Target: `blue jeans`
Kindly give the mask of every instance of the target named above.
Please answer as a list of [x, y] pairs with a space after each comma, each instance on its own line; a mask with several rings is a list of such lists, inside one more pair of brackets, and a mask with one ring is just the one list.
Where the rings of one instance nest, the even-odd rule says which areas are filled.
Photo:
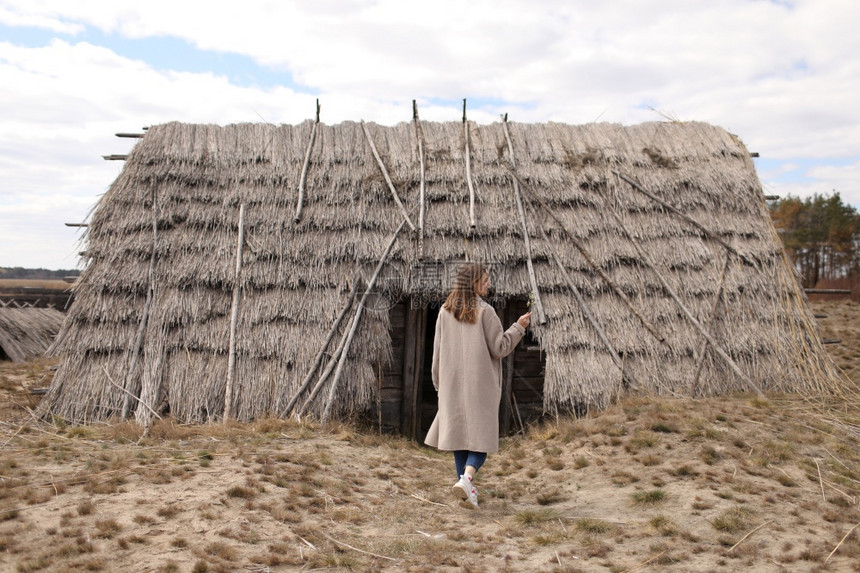
[[458, 450], [453, 452], [458, 478], [465, 473], [466, 466], [473, 466], [476, 470], [480, 468], [486, 460], [487, 454], [482, 452], [476, 452], [465, 450]]

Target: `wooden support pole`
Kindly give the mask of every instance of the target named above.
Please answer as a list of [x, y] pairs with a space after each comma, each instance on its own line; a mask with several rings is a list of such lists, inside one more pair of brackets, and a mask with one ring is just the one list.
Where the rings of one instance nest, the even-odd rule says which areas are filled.
[[225, 422], [232, 417], [233, 387], [235, 373], [236, 351], [236, 333], [241, 287], [242, 254], [244, 243], [244, 219], [245, 207], [243, 202], [240, 206], [239, 217], [239, 228], [236, 258], [235, 283], [234, 283], [229, 337], [228, 366], [227, 381], [226, 380], [224, 414], [223, 418]]
[[470, 127], [466, 117], [466, 100], [464, 97], [463, 102], [463, 121], [464, 141], [465, 151], [464, 149], [466, 176], [466, 180], [469, 191], [470, 203], [469, 213], [470, 227], [476, 229], [475, 202], [475, 191], [472, 179], [471, 167], [470, 132]]
[[514, 411], [516, 413], [516, 417], [519, 424], [520, 429], [518, 433], [525, 435], [524, 426], [519, 408], [517, 402], [515, 394], [512, 391], [510, 395]]
[[329, 419], [331, 410], [338, 384], [344, 368], [352, 341], [361, 319], [363, 309], [381, 271], [384, 266], [401, 230], [407, 221], [403, 221], [393, 235], [390, 241], [379, 260], [375, 270], [361, 299], [355, 314], [344, 346], [341, 351], [339, 361], [330, 387], [327, 402], [321, 420], [321, 425], [325, 427]]
[[399, 197], [382, 160], [374, 144], [364, 121], [361, 121], [361, 125], [372, 152], [392, 194], [394, 200], [400, 210], [405, 221], [413, 232], [417, 229], [411, 220], [407, 211]]
[[[512, 352], [503, 359], [503, 376], [500, 406], [499, 419], [500, 430], [503, 435], [507, 435], [510, 431], [512, 415], [512, 404], [514, 365], [514, 358], [515, 352]], [[510, 304], [505, 307], [503, 319], [503, 324], [510, 324], [517, 319], [515, 306]]]
[[[546, 319], [533, 266], [530, 243], [529, 233], [525, 216], [518, 177], [513, 176], [513, 184], [516, 204], [524, 240], [527, 262], [527, 268], [535, 306], [537, 310], [537, 323], [541, 325], [546, 324]], [[509, 160], [513, 169], [516, 169], [515, 159], [511, 140], [507, 124], [507, 115], [502, 125], [507, 144], [509, 156]]]
[[121, 421], [127, 420], [130, 413], [131, 401], [132, 398], [137, 399], [137, 391], [131, 387], [135, 386], [134, 381], [138, 359], [142, 346], [153, 296], [152, 284], [147, 287], [147, 294], [142, 315], [136, 337], [135, 347], [132, 353], [131, 362], [124, 384], [122, 388], [126, 393], [121, 414]]
[[[719, 286], [712, 309], [710, 316], [710, 322], [708, 330], [711, 330], [711, 327], [715, 321], [722, 304], [722, 298], [724, 291], [726, 277], [730, 262], [730, 253], [726, 253], [726, 260], [722, 272]], [[709, 344], [708, 340], [703, 340], [698, 356], [698, 361], [695, 374], [691, 386], [690, 395], [695, 397], [698, 387], [698, 383], [703, 367]]]
[[342, 335], [339, 343], [337, 347], [330, 357], [323, 371], [311, 391], [308, 397], [296, 413], [296, 417], [300, 418], [314, 400], [320, 391], [337, 364], [347, 340], [350, 331], [345, 330]]
[[88, 224], [84, 223], [65, 223], [64, 225], [68, 227], [88, 227]]
[[756, 265], [724, 240], [717, 236], [701, 224], [681, 212], [676, 208], [643, 188], [640, 184], [630, 177], [618, 171], [612, 170], [614, 174], [629, 184], [636, 190], [668, 210], [700, 231], [702, 235], [710, 239], [719, 244], [733, 254], [737, 256], [744, 262], [752, 266]]
[[143, 138], [145, 134], [139, 133], [116, 133], [115, 136], [121, 138]]
[[156, 259], [157, 241], [158, 236], [157, 229], [157, 206], [156, 202], [157, 196], [154, 188], [151, 195], [153, 212], [152, 223], [152, 249], [148, 273], [147, 295], [136, 337], [135, 347], [131, 359], [131, 363], [122, 388], [126, 394], [121, 414], [122, 421], [127, 420], [130, 412], [132, 398], [137, 399], [137, 389], [133, 388], [138, 358], [141, 351], [154, 293], [154, 272]]
[[828, 289], [812, 288], [808, 288], [803, 291], [808, 294], [821, 294], [848, 295], [852, 294], [852, 289]]
[[306, 183], [307, 173], [310, 159], [319, 123], [319, 100], [317, 100], [317, 111], [316, 120], [312, 127], [308, 145], [306, 150], [297, 193], [297, 204], [294, 222], [297, 223], [301, 220]]
[[128, 156], [127, 154], [115, 154], [111, 155], [107, 155], [101, 157], [106, 160], [125, 160], [129, 157]]
[[427, 308], [416, 308], [410, 303], [405, 305], [404, 322], [406, 327], [403, 346], [403, 367], [402, 372], [403, 380], [401, 404], [401, 431], [403, 435], [415, 440], [419, 440], [418, 429], [419, 416], [418, 408], [422, 394], [421, 389], [418, 385], [423, 363], [422, 351], [425, 340], [424, 333], [426, 332]]
[[418, 244], [419, 260], [424, 259], [424, 246], [423, 241], [424, 237], [425, 215], [425, 205], [426, 201], [425, 196], [426, 191], [425, 168], [424, 139], [418, 115], [417, 104], [416, 100], [413, 100], [413, 118], [418, 146], [420, 169], [419, 201]]
[[281, 412], [280, 416], [288, 416], [301, 395], [309, 386], [321, 363], [326, 350], [337, 331], [342, 321], [352, 306], [356, 297], [357, 290], [357, 286], [354, 282], [349, 297], [346, 304], [335, 320], [314, 360], [313, 364], [296, 393]]

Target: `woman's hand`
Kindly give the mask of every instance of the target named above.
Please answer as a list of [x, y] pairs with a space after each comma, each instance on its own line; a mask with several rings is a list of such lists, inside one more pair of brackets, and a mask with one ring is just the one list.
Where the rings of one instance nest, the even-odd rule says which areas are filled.
[[527, 329], [530, 323], [530, 318], [532, 314], [531, 310], [530, 312], [527, 313], [521, 316], [517, 321], [517, 323], [525, 329]]

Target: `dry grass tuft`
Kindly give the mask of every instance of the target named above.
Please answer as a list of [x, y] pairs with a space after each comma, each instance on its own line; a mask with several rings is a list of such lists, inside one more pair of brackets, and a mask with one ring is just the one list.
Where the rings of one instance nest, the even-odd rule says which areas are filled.
[[557, 511], [552, 509], [528, 509], [516, 513], [513, 517], [514, 521], [522, 525], [529, 526], [537, 525], [551, 521], [556, 521], [560, 517]]
[[635, 492], [631, 495], [633, 502], [638, 505], [655, 505], [664, 502], [666, 499], [667, 495], [665, 491], [661, 489], [656, 489], [647, 491]]
[[718, 531], [726, 533], [738, 533], [746, 530], [750, 528], [754, 517], [754, 513], [751, 509], [744, 507], [733, 507], [722, 512], [711, 521], [711, 525]]
[[575, 525], [576, 529], [581, 532], [595, 535], [601, 535], [615, 532], [617, 528], [612, 524], [603, 520], [594, 518], [581, 518], [575, 521]]

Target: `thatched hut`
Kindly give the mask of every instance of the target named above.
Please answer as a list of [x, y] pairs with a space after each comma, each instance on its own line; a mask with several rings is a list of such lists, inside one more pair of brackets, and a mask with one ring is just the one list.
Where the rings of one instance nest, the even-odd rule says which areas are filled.
[[128, 156], [123, 171], [97, 205], [88, 227], [85, 267], [56, 349], [63, 359], [40, 411], [79, 421], [130, 415], [145, 423], [158, 411], [187, 422], [296, 414], [321, 417], [365, 415], [385, 428], [419, 436], [432, 418], [435, 397], [428, 372], [433, 323], [456, 263], [473, 259], [491, 264], [494, 274], [492, 301], [506, 324], [522, 313], [531, 297], [536, 314], [529, 337], [505, 363], [502, 421], [505, 429], [542, 414], [601, 408], [623, 393], [699, 396], [736, 392], [823, 392], [840, 383], [818, 340], [814, 322], [770, 221], [750, 153], [736, 136], [702, 123], [661, 122], [632, 126], [449, 122], [414, 121], [389, 127], [368, 123], [215, 126], [173, 123], [152, 127]]
[[7, 359], [16, 362], [21, 362], [44, 355], [53, 342], [63, 323], [65, 317], [63, 313], [53, 308], [39, 308], [31, 306], [18, 306], [13, 303], [5, 303], [0, 306], [0, 360]]

